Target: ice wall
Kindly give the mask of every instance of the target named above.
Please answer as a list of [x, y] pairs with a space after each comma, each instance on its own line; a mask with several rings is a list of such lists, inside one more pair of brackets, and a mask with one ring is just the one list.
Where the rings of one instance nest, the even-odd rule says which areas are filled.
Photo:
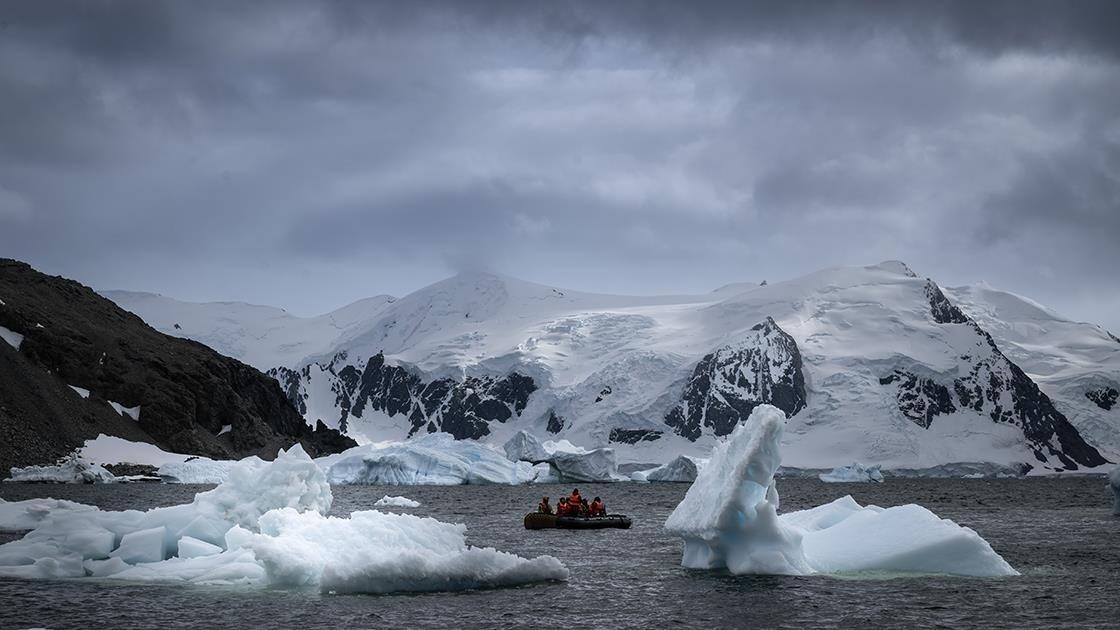
[[878, 465], [869, 466], [865, 467], [857, 461], [850, 465], [836, 467], [832, 471], [818, 475], [819, 480], [829, 483], [862, 482], [883, 482], [884, 478]]
[[294, 586], [314, 586], [328, 592], [376, 592], [451, 590], [519, 585], [539, 581], [567, 579], [568, 570], [551, 555], [528, 559], [487, 548], [469, 547], [465, 541], [465, 526], [412, 516], [374, 511], [355, 512], [346, 518], [327, 517], [333, 497], [323, 472], [297, 445], [270, 463], [249, 459], [231, 465], [228, 480], [210, 491], [199, 493], [190, 504], [140, 511], [110, 512], [76, 504], [48, 503], [0, 504], [0, 521], [7, 525], [34, 525], [34, 529], [21, 539], [0, 546], [0, 577], [35, 579], [101, 577], [147, 581]]
[[725, 568], [734, 573], [788, 574], [797, 575], [875, 571], [939, 573], [979, 576], [994, 576], [1018, 574], [979, 535], [914, 504], [883, 509], [876, 506], [862, 507], [849, 496], [816, 508], [778, 516], [779, 500], [773, 476], [781, 461], [780, 446], [785, 420], [784, 413], [770, 405], [761, 405], [728, 438], [713, 448], [711, 460], [700, 472], [685, 497], [666, 521], [666, 528], [684, 539], [683, 567], [709, 569]]

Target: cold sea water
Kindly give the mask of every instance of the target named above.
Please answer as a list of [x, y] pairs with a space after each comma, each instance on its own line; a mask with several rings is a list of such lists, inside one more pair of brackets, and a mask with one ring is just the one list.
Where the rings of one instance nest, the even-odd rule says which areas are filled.
[[[571, 490], [570, 486], [334, 487], [335, 515], [371, 508], [381, 495], [404, 495], [422, 502], [421, 508], [401, 511], [467, 524], [469, 543], [529, 556], [552, 553], [572, 570], [569, 582], [502, 590], [402, 595], [332, 595], [310, 590], [140, 584], [103, 580], [33, 581], [0, 580], [0, 628], [279, 628], [486, 627], [719, 628], [723, 627], [824, 628], [1120, 628], [1120, 517], [1111, 516], [1111, 496], [1099, 476], [1056, 479], [998, 480], [889, 480], [883, 484], [826, 484], [812, 479], [779, 480], [783, 511], [812, 507], [850, 493], [860, 502], [887, 506], [915, 502], [977, 531], [1023, 575], [1009, 578], [868, 575], [795, 577], [741, 576], [680, 568], [681, 542], [662, 531], [662, 523], [687, 490], [688, 484], [583, 484], [584, 496], [602, 495], [610, 511], [629, 514], [635, 521], [632, 530], [523, 530], [522, 517], [545, 493], [554, 498]], [[139, 509], [188, 502], [202, 486], [150, 485], [74, 486], [0, 483], [0, 496], [8, 500], [51, 496], [97, 505], [105, 509]]]

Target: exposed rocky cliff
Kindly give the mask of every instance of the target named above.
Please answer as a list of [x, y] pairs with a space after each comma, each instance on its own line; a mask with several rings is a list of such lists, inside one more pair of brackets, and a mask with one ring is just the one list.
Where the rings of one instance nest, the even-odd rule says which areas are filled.
[[313, 430], [290, 404], [274, 380], [254, 368], [224, 356], [197, 342], [167, 336], [148, 327], [142, 320], [75, 281], [43, 275], [22, 262], [0, 258], [0, 327], [20, 339], [18, 344], [0, 343], [0, 474], [15, 466], [51, 461], [101, 433], [157, 444], [166, 450], [225, 459], [253, 454], [267, 457], [299, 440], [310, 453], [322, 453], [353, 445], [353, 441], [324, 426]]

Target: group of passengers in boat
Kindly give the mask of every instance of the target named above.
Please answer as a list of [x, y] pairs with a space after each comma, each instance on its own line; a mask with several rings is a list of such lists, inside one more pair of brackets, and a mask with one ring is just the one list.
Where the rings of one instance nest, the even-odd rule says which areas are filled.
[[[573, 489], [570, 496], [560, 498], [555, 509], [555, 515], [562, 517], [587, 517], [606, 516], [605, 504], [597, 495], [590, 503], [581, 496], [578, 489]], [[549, 502], [549, 498], [545, 496], [538, 505], [538, 513], [547, 514], [553, 514], [553, 509]]]

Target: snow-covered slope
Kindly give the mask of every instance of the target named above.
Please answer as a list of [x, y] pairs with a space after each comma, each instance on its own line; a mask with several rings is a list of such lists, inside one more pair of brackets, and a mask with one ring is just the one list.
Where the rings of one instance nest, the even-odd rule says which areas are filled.
[[279, 308], [236, 302], [218, 302], [198, 303], [186, 302], [151, 293], [113, 290], [100, 292], [103, 296], [141, 317], [146, 323], [164, 334], [191, 339], [207, 345], [221, 353], [264, 370], [280, 365], [295, 364], [308, 357], [325, 353], [340, 343], [355, 329], [364, 326], [395, 299], [391, 296], [381, 295], [364, 299], [323, 315], [305, 318], [294, 316]]
[[[1108, 384], [1117, 382], [1120, 343], [1090, 325], [1071, 323], [1022, 299], [1001, 302], [991, 295], [959, 288], [947, 294], [897, 261], [870, 266], [828, 269], [784, 282], [737, 284], [700, 296], [633, 297], [580, 293], [485, 273], [460, 274], [394, 301], [347, 329], [330, 348], [301, 360], [282, 362], [273, 372], [308, 421], [341, 427], [358, 440], [379, 441], [438, 431], [500, 444], [520, 430], [562, 438], [588, 448], [612, 446], [622, 462], [666, 462], [680, 454], [700, 456], [760, 404], [774, 404], [789, 416], [783, 448], [787, 466], [826, 468], [858, 461], [890, 468], [920, 468], [955, 462], [1028, 464], [1039, 470], [1094, 467], [1120, 454], [1120, 404], [1104, 410], [1091, 397], [1108, 401]], [[1029, 310], [1025, 304], [1055, 323], [1042, 328], [1065, 331], [1054, 337], [1016, 324]], [[1056, 387], [1038, 366], [1058, 362], [1076, 378]], [[1078, 340], [1095, 335], [1111, 343], [1078, 344]], [[997, 322], [1023, 336], [1010, 337]]]

